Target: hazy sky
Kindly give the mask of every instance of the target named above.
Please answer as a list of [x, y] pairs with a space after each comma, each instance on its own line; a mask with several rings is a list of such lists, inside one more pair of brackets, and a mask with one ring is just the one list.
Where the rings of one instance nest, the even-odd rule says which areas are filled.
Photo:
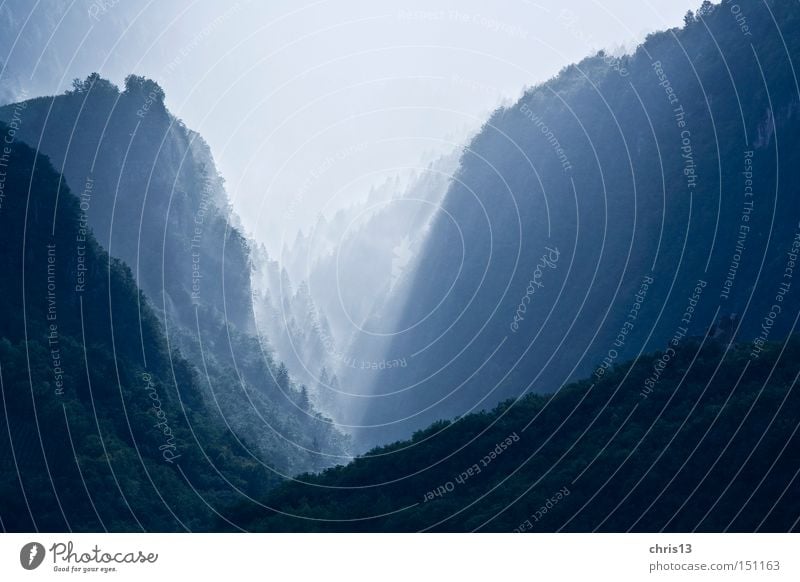
[[11, 0], [1, 5], [0, 61], [8, 64], [0, 78], [4, 96], [24, 88], [32, 95], [58, 92], [68, 87], [72, 78], [97, 71], [119, 84], [130, 71], [156, 79], [166, 90], [168, 108], [209, 141], [246, 229], [274, 248], [284, 235], [291, 239], [299, 226], [310, 224], [318, 216], [364, 195], [369, 186], [463, 140], [499, 104], [517, 98], [525, 87], [547, 79], [567, 64], [601, 48], [631, 47], [651, 31], [679, 25], [686, 10], [699, 4], [699, 0], [602, 0], [496, 0], [407, 0], [396, 3], [360, 0], [193, 1], [101, 0]]

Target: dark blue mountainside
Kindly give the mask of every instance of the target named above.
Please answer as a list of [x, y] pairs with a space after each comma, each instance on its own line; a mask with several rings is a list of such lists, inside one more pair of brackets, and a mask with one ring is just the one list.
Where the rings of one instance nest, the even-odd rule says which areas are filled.
[[[0, 268], [5, 276], [0, 277], [0, 387], [3, 391], [0, 427], [0, 522], [4, 531], [176, 531], [208, 529], [224, 508], [241, 495], [262, 495], [280, 480], [280, 475], [253, 455], [256, 445], [239, 439], [229, 431], [200, 373], [178, 353], [171, 352], [157, 317], [136, 285], [129, 267], [106, 253], [83, 224], [80, 203], [48, 161], [23, 144], [5, 145], [0, 160], [2, 203], [0, 207]], [[0, 133], [6, 137], [14, 130], [0, 123]]]
[[415, 279], [398, 296], [407, 298], [396, 328], [403, 331], [382, 343], [373, 341], [358, 350], [373, 362], [406, 361], [406, 368], [375, 370], [359, 391], [377, 397], [364, 399], [360, 439], [363, 445], [392, 441], [436, 420], [490, 407], [500, 400], [529, 392], [553, 392], [572, 378], [601, 378], [608, 368], [643, 351], [662, 349], [708, 332], [742, 340], [785, 338], [800, 305], [795, 272], [800, 210], [796, 187], [800, 180], [800, 90], [793, 65], [800, 54], [800, 11], [794, 3], [747, 0], [735, 6], [706, 4], [684, 27], [651, 35], [633, 54], [617, 58], [602, 53], [565, 68], [556, 78], [528, 90], [516, 105], [496, 111], [468, 147], [416, 268]]
[[634, 362], [623, 362], [598, 381], [580, 381], [552, 395], [531, 395], [502, 403], [490, 411], [467, 415], [454, 422], [441, 421], [414, 434], [412, 439], [373, 449], [350, 464], [283, 484], [271, 491], [261, 508], [243, 502], [229, 518], [248, 530], [275, 531], [368, 532], [372, 531], [605, 532], [776, 532], [797, 531], [800, 520], [800, 460], [794, 452], [800, 443], [800, 393], [797, 389], [800, 343], [794, 336], [787, 341], [763, 343], [760, 359], [752, 360], [753, 344], [731, 344], [718, 340], [689, 340], [675, 349], [673, 366], [666, 368], [657, 389], [644, 398], [636, 390], [649, 376], [662, 354], [649, 354]]
[[[229, 208], [224, 186], [205, 142], [165, 109], [163, 92], [157, 84], [141, 77], [129, 76], [124, 92], [94, 73], [61, 96], [39, 98], [0, 108], [0, 117], [15, 127], [15, 137], [44, 153], [60, 175], [57, 192], [73, 192], [78, 199], [78, 219], [85, 239], [91, 235], [103, 249], [129, 267], [146, 300], [137, 303], [137, 310], [151, 309], [160, 322], [170, 353], [181, 353], [200, 380], [210, 415], [219, 418], [234, 434], [248, 442], [254, 458], [284, 476], [340, 463], [347, 459], [347, 439], [310, 404], [303, 388], [293, 383], [285, 367], [273, 359], [270, 347], [256, 336], [251, 298], [249, 245], [236, 226], [236, 218]], [[87, 243], [77, 239], [71, 243], [77, 258], [75, 288], [88, 290], [103, 273], [81, 258]], [[134, 339], [142, 332], [136, 324], [123, 328]]]

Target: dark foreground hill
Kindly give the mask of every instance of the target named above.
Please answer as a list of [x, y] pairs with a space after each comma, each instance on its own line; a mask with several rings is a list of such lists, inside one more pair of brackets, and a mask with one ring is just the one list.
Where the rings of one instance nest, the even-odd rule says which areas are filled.
[[[691, 340], [677, 350], [658, 353], [614, 368], [599, 381], [574, 383], [551, 396], [532, 395], [500, 404], [495, 410], [432, 425], [409, 440], [376, 449], [348, 465], [281, 486], [266, 499], [271, 512], [242, 506], [232, 520], [251, 530], [274, 531], [587, 531], [796, 531], [800, 517], [799, 455], [800, 397], [797, 382], [800, 365], [800, 340], [795, 336], [784, 344], [769, 344], [755, 357], [752, 345], [727, 345], [708, 338]], [[651, 380], [666, 357], [672, 362], [654, 384]]]

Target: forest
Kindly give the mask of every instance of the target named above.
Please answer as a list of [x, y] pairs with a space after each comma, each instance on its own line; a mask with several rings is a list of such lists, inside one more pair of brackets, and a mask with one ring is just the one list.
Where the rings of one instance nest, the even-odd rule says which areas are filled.
[[[677, 27], [649, 34], [634, 50], [598, 51], [495, 108], [466, 142], [430, 156], [413, 172], [382, 180], [360, 201], [330, 212], [296, 196], [301, 211], [318, 215], [311, 231], [299, 229], [278, 253], [248, 229], [207, 141], [183, 121], [161, 85], [147, 76], [129, 73], [119, 85], [95, 71], [55, 95], [18, 96], [0, 108], [0, 530], [10, 532], [795, 532], [800, 522], [800, 422], [797, 264], [800, 253], [800, 86], [792, 63], [800, 52], [800, 10], [795, 2], [744, 0], [736, 4], [704, 2]], [[326, 178], [318, 168], [306, 180]]]

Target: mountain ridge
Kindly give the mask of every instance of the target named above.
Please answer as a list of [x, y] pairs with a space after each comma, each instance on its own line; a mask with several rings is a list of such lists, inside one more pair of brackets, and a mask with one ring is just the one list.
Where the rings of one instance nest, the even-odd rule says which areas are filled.
[[[287, 474], [321, 467], [349, 458], [347, 438], [304, 397], [304, 391], [274, 358], [269, 344], [257, 335], [252, 302], [251, 253], [246, 237], [235, 226], [236, 219], [207, 144], [166, 109], [164, 92], [155, 82], [133, 74], [128, 77], [123, 91], [95, 73], [82, 80], [74, 80], [72, 89], [59, 96], [37, 98], [24, 102], [24, 115], [16, 138], [39, 146], [57, 168], [63, 168], [65, 183], [80, 195], [82, 218], [101, 246], [130, 266], [150, 305], [156, 309], [171, 350], [178, 350], [190, 361], [216, 397], [212, 410], [219, 408], [232, 430], [255, 448], [253, 455]], [[0, 108], [0, 119], [11, 117], [18, 104]]]
[[[736, 317], [737, 336], [742, 341], [755, 338], [774, 298], [797, 227], [797, 201], [787, 194], [796, 178], [799, 89], [791, 71], [791, 59], [799, 53], [796, 9], [773, 1], [766, 7], [751, 1], [738, 4], [748, 14], [753, 39], [744, 41], [727, 5], [708, 6], [687, 18], [686, 26], [649, 35], [633, 54], [610, 59], [603, 52], [564, 68], [557, 77], [530, 88], [514, 106], [498, 108], [466, 148], [437, 220], [407, 290], [408, 300], [396, 328], [414, 330], [373, 346], [373, 360], [409, 357], [409, 365], [398, 373], [376, 373], [364, 390], [374, 404], [365, 416], [360, 449], [406, 436], [438, 418], [456, 416], [529, 391], [548, 391], [592, 373], [613, 350], [615, 360], [662, 348], [674, 336], [699, 281], [702, 291], [685, 335], [702, 335], [721, 318]], [[653, 279], [636, 321], [622, 345], [613, 346], [645, 276]], [[797, 302], [792, 295], [785, 314], [775, 320], [771, 338], [785, 336]], [[558, 266], [542, 268], [536, 266], [547, 249], [558, 249]]]

